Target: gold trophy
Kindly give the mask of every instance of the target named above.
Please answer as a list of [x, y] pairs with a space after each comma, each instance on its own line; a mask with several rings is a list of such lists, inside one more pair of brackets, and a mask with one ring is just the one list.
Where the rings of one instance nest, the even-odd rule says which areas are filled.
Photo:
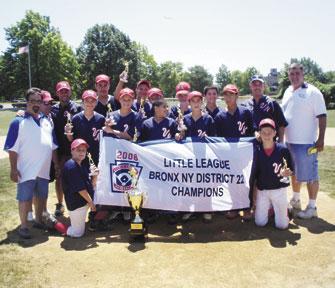
[[[71, 127], [71, 130], [73, 126], [72, 125], [71, 116], [70, 112], [67, 111], [66, 114], [67, 120], [67, 124], [66, 122], [65, 128], [67, 127]], [[65, 130], [64, 134], [67, 135], [73, 135], [73, 133], [71, 132], [66, 132]]]
[[123, 63], [125, 67], [123, 72], [120, 75], [120, 79], [122, 82], [127, 83], [128, 81], [129, 66], [129, 62], [125, 60], [124, 59]]
[[90, 153], [88, 151], [87, 153], [87, 157], [89, 161], [90, 171], [90, 172], [89, 176], [96, 176], [97, 174], [97, 168]]
[[112, 107], [110, 103], [108, 103], [107, 106], [106, 120], [111, 120], [108, 122], [108, 126], [111, 127], [115, 125], [116, 125], [114, 118], [112, 115], [113, 111]]
[[[285, 176], [285, 177], [283, 176], [280, 180], [280, 182], [288, 184], [289, 183], [290, 183], [289, 177]], [[287, 163], [287, 161], [284, 157], [283, 160], [283, 169], [287, 169], [288, 168]]]
[[137, 170], [133, 167], [129, 170], [129, 174], [132, 178], [131, 183], [131, 189], [125, 192], [128, 201], [130, 206], [131, 206], [135, 213], [135, 217], [134, 218], [131, 222], [129, 231], [131, 236], [134, 237], [144, 237], [147, 231], [143, 220], [140, 216], [140, 210], [142, 207], [146, 198], [145, 193], [140, 191], [137, 186], [138, 182], [138, 174]]
[[184, 123], [184, 119], [183, 121], [184, 115], [182, 111], [181, 110], [179, 106], [178, 109], [178, 118], [177, 116], [178, 129], [183, 135], [187, 129], [186, 125]]
[[133, 142], [137, 142], [138, 138], [138, 130], [135, 126], [134, 136], [133, 137]]

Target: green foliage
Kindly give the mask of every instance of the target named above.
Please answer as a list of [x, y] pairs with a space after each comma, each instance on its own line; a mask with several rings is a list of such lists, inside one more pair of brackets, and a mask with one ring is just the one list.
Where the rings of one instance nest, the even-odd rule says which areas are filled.
[[[116, 28], [114, 25], [108, 24], [99, 25], [97, 24], [88, 30], [83, 41], [77, 50], [77, 55], [82, 78], [82, 89], [94, 88], [95, 77], [100, 74], [105, 74], [111, 77], [111, 90], [113, 92], [119, 80], [119, 76], [124, 69], [124, 61], [129, 61], [129, 86], [133, 88], [141, 76], [138, 68], [140, 65], [137, 53], [142, 48], [135, 46], [128, 36]], [[143, 74], [147, 73], [148, 71], [141, 70]]]
[[223, 63], [219, 68], [219, 70], [217, 74], [215, 76], [216, 81], [216, 85], [217, 85], [220, 92], [221, 92], [226, 85], [232, 82], [231, 73], [228, 69]]
[[183, 80], [184, 73], [183, 72], [183, 67], [182, 63], [177, 62], [177, 63], [170, 61], [166, 61], [168, 62], [164, 62], [159, 65], [158, 73], [159, 83], [159, 87], [164, 93], [165, 97], [174, 97], [175, 93], [175, 88], [178, 83]]
[[54, 27], [50, 26], [50, 18], [31, 11], [27, 11], [25, 17], [15, 25], [5, 29], [6, 33], [6, 39], [10, 44], [0, 61], [1, 79], [4, 84], [0, 89], [0, 94], [7, 100], [11, 100], [12, 96], [16, 97], [23, 94], [28, 87], [28, 54], [17, 55], [18, 48], [29, 44], [30, 50], [32, 85], [53, 92], [55, 85], [58, 81], [66, 79], [73, 84], [77, 83], [79, 78], [79, 67], [77, 61], [73, 52], [67, 44], [63, 41], [59, 32]]
[[203, 92], [205, 86], [212, 85], [213, 81], [213, 77], [204, 67], [199, 65], [195, 65], [195, 66], [189, 68], [187, 72], [185, 72], [184, 76], [184, 80], [190, 83], [192, 91], [193, 90]]

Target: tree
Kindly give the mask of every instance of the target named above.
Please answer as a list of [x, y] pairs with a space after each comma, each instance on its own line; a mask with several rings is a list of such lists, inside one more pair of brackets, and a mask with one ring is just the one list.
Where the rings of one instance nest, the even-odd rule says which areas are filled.
[[95, 77], [100, 74], [105, 74], [111, 77], [111, 91], [114, 90], [119, 80], [119, 76], [125, 67], [125, 61], [129, 61], [129, 81], [128, 86], [133, 87], [140, 77], [138, 68], [139, 66], [139, 61], [137, 53], [138, 47], [132, 42], [128, 36], [116, 28], [114, 25], [110, 24], [99, 25], [97, 24], [88, 30], [83, 41], [77, 50], [77, 55], [78, 61], [81, 67], [80, 69], [82, 77], [83, 88], [94, 87]]
[[184, 80], [190, 83], [192, 90], [203, 92], [205, 86], [212, 85], [213, 81], [213, 77], [203, 66], [197, 65], [196, 66], [190, 67], [187, 72], [185, 72], [184, 76]]
[[184, 75], [183, 71], [183, 67], [182, 63], [176, 62], [168, 61], [160, 64], [159, 67], [158, 72], [159, 84], [160, 90], [161, 88], [164, 93], [165, 97], [174, 97], [175, 93], [175, 88], [178, 83], [183, 80], [183, 75]]
[[0, 94], [5, 96], [8, 101], [17, 95], [22, 94], [28, 87], [28, 75], [27, 54], [17, 55], [18, 48], [29, 44], [31, 65], [32, 86], [38, 87], [53, 92], [57, 81], [65, 79], [76, 86], [79, 76], [79, 66], [73, 52], [67, 44], [63, 41], [59, 32], [55, 28], [51, 26], [49, 17], [43, 16], [32, 11], [27, 11], [25, 17], [15, 25], [5, 29], [6, 35], [6, 40], [10, 43], [3, 56], [3, 68], [1, 72], [5, 85], [1, 86]]
[[240, 93], [241, 95], [245, 95], [250, 93], [249, 83], [252, 76], [260, 74], [258, 70], [254, 67], [248, 67], [242, 74], [241, 78], [241, 82], [239, 88], [240, 86]]
[[216, 83], [218, 87], [219, 91], [222, 91], [224, 86], [225, 86], [230, 83], [231, 83], [231, 74], [227, 67], [223, 64], [219, 67], [219, 70], [217, 74], [215, 75], [216, 81]]

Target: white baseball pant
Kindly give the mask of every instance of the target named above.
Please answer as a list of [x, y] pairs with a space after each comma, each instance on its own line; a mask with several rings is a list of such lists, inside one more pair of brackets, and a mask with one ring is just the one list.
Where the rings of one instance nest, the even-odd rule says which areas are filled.
[[69, 211], [70, 220], [72, 225], [68, 227], [67, 232], [66, 234], [71, 237], [75, 237], [77, 238], [83, 236], [85, 232], [85, 225], [87, 213], [89, 207], [86, 205], [84, 206], [72, 211]]

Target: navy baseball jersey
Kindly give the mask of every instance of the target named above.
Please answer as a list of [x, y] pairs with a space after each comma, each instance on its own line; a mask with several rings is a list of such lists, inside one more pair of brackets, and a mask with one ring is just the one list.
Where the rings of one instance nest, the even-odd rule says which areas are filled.
[[73, 130], [72, 129], [74, 139], [80, 138], [85, 140], [89, 146], [88, 151], [92, 156], [94, 163], [98, 166], [99, 158], [99, 133], [105, 123], [105, 118], [100, 114], [94, 111], [94, 116], [88, 120], [84, 115], [83, 111], [74, 116], [72, 120]]
[[143, 122], [141, 126], [139, 140], [142, 141], [146, 141], [164, 139], [169, 139], [174, 138], [174, 137], [177, 132], [177, 124], [174, 119], [169, 118], [167, 117], [158, 123], [156, 121], [153, 116]]
[[247, 108], [252, 112], [253, 117], [254, 129], [257, 130], [259, 125], [260, 121], [266, 118], [272, 119], [276, 124], [277, 131], [279, 127], [286, 127], [288, 124], [281, 108], [277, 101], [273, 100], [269, 97], [264, 94], [260, 99], [258, 103], [252, 98], [241, 104]]
[[230, 114], [227, 110], [222, 110], [218, 113], [214, 119], [216, 130], [216, 135], [219, 137], [235, 138], [244, 137], [249, 137], [254, 135], [254, 131], [252, 115], [249, 109], [239, 106], [238, 105], [234, 115]]
[[97, 104], [94, 110], [98, 113], [105, 117], [107, 117], [106, 116], [108, 109], [108, 104], [110, 104], [113, 111], [119, 110], [121, 107], [120, 102], [116, 100], [114, 96], [110, 95], [108, 95], [108, 101], [106, 105], [103, 105], [98, 99]]
[[94, 191], [89, 175], [89, 171], [86, 165], [80, 165], [72, 159], [70, 159], [65, 163], [62, 175], [62, 184], [66, 205], [68, 210], [72, 211], [85, 206], [88, 202], [78, 193], [83, 190], [87, 190], [87, 191], [93, 200]]
[[72, 119], [75, 114], [76, 114], [82, 111], [82, 107], [74, 102], [70, 100], [67, 106], [62, 106], [58, 103], [52, 106], [51, 111], [51, 113], [54, 125], [54, 128], [58, 144], [58, 153], [61, 155], [70, 156], [71, 154], [70, 143], [67, 139], [66, 135], [64, 135], [64, 128], [68, 121], [67, 114], [70, 113]]
[[[175, 119], [178, 117], [178, 110], [179, 106], [177, 105], [173, 106], [170, 109], [169, 117]], [[190, 114], [192, 111], [190, 107], [184, 112], [184, 115]]]
[[279, 180], [283, 178], [279, 174], [280, 170], [283, 166], [283, 160], [285, 157], [287, 164], [288, 168], [294, 171], [294, 166], [292, 158], [290, 153], [287, 147], [280, 143], [275, 142], [275, 148], [269, 156], [264, 152], [263, 145], [255, 145], [254, 159], [251, 176], [256, 181], [256, 185], [259, 190], [264, 190], [277, 189], [289, 186], [291, 183], [284, 183]]
[[213, 111], [209, 110], [206, 106], [205, 108], [207, 113], [214, 119], [216, 116], [221, 110], [219, 107], [216, 107]]
[[[152, 104], [149, 102], [145, 102], [143, 106], [145, 114], [146, 117], [142, 120], [150, 119], [149, 118], [154, 116], [154, 110]], [[140, 108], [140, 104], [138, 102], [134, 102], [132, 106], [132, 110], [136, 112], [138, 112]]]
[[[126, 132], [131, 136], [129, 137], [133, 137], [135, 132], [135, 128], [138, 120], [138, 117], [136, 112], [132, 111], [127, 115], [125, 116], [121, 116], [120, 114], [120, 110], [117, 110], [112, 113], [113, 118], [116, 123], [116, 125], [112, 126], [113, 129], [122, 132]], [[113, 134], [108, 134], [108, 136], [113, 136], [111, 137], [117, 138], [118, 137]]]
[[185, 135], [187, 137], [200, 137], [205, 133], [209, 136], [215, 136], [216, 134], [215, 130], [215, 126], [213, 118], [207, 114], [203, 114], [197, 121], [194, 121], [192, 114], [188, 114], [184, 116], [184, 123], [187, 128]]

